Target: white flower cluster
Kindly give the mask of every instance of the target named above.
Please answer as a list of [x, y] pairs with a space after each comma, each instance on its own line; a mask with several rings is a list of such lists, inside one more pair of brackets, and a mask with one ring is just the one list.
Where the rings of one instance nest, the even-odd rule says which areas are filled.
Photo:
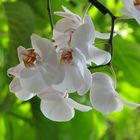
[[[48, 118], [54, 121], [67, 121], [73, 118], [75, 113], [75, 109], [82, 111], [88, 111], [94, 108], [100, 112], [107, 114], [116, 111], [123, 109], [123, 103], [124, 103], [130, 106], [139, 106], [139, 104], [129, 103], [123, 100], [115, 90], [114, 83], [112, 79], [108, 75], [99, 72], [91, 74], [91, 73], [86, 65], [92, 62], [98, 65], [104, 65], [108, 63], [111, 59], [111, 55], [107, 52], [98, 48], [93, 45], [95, 38], [100, 38], [105, 39], [109, 38], [110, 34], [104, 34], [96, 32], [91, 18], [87, 15], [82, 19], [77, 15], [73, 13], [64, 7], [63, 6], [64, 12], [55, 12], [56, 15], [64, 17], [56, 23], [53, 32], [53, 41], [46, 39], [34, 34], [31, 36], [32, 48], [26, 49], [20, 46], [18, 49], [18, 55], [20, 63], [16, 66], [8, 69], [8, 74], [15, 76], [10, 85], [10, 91], [14, 93], [19, 99], [24, 100], [28, 100], [37, 95], [41, 100], [40, 108], [43, 114]], [[77, 92], [81, 96], [85, 95], [90, 90], [90, 99], [92, 107], [80, 104], [73, 100], [74, 99], [69, 98], [69, 94]]]
[[139, 23], [137, 24], [140, 24], [140, 0], [122, 0], [122, 2], [125, 8], [122, 10], [122, 13], [127, 16], [132, 18], [137, 19], [135, 20]]

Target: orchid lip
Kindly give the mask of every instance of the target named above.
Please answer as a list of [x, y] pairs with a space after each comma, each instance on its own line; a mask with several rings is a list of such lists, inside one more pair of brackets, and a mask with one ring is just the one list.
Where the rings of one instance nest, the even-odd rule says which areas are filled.
[[134, 5], [140, 5], [140, 0], [134, 0]]
[[140, 0], [134, 0], [134, 5], [137, 10], [140, 11]]
[[73, 50], [69, 49], [71, 50], [62, 50], [61, 58], [61, 62], [64, 62], [66, 64], [72, 64], [73, 62], [73, 55], [72, 54]]
[[24, 63], [25, 66], [28, 67], [35, 67], [36, 63], [40, 60], [40, 58], [39, 54], [35, 52], [35, 50], [31, 48], [31, 49], [26, 50], [28, 51], [22, 52], [21, 53], [22, 59]]

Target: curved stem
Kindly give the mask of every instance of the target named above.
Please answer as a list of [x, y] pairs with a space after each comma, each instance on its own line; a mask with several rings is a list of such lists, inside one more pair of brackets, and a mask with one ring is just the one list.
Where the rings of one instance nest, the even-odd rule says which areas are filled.
[[111, 60], [106, 64], [105, 65], [91, 66], [88, 67], [89, 69], [90, 70], [103, 67], [112, 65], [113, 55], [113, 49], [114, 51], [113, 46], [113, 38], [114, 30], [115, 22], [116, 18], [112, 17], [112, 23], [111, 30], [110, 37], [108, 42], [110, 46]]
[[105, 15], [108, 13], [111, 17], [115, 17], [109, 9], [108, 9], [102, 4], [97, 0], [87, 0], [91, 3], [99, 10]]
[[110, 37], [108, 42], [110, 45], [110, 49], [111, 57], [111, 61], [109, 62], [112, 62], [113, 54], [113, 40], [114, 30], [115, 22], [116, 18], [114, 17], [112, 17], [112, 21], [111, 30]]
[[53, 20], [51, 12], [51, 0], [47, 0], [47, 8], [50, 22], [51, 28], [53, 31], [53, 27], [54, 23], [53, 25]]
[[109, 68], [112, 74], [114, 81], [114, 86], [116, 89], [117, 83], [117, 78], [113, 67], [112, 64], [109, 66]]
[[89, 3], [88, 6], [86, 6], [82, 20], [83, 18], [84, 20], [84, 18], [86, 15], [91, 5], [91, 3]]
[[108, 42], [110, 46], [111, 59], [109, 63], [108, 61], [108, 63], [104, 65], [95, 66], [91, 66], [87, 67], [91, 70], [91, 69], [100, 68], [106, 66], [112, 66], [113, 52], [114, 48], [113, 50], [113, 38], [114, 30], [115, 22], [117, 18], [112, 14], [112, 12], [99, 2], [96, 0], [89, 0], [89, 2], [91, 2], [95, 7], [101, 11], [104, 15], [108, 13], [111, 17], [112, 21], [111, 26], [111, 30], [110, 37]]

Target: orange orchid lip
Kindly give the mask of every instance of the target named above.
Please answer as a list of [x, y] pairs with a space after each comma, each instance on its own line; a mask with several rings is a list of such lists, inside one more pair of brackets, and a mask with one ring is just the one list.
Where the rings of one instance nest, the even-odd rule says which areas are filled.
[[39, 56], [35, 51], [34, 49], [29, 49], [25, 52], [22, 52], [21, 55], [24, 63], [26, 67], [34, 67], [36, 62], [37, 62], [37, 61], [39, 57]]
[[134, 5], [136, 6], [140, 5], [140, 0], [134, 0]]
[[137, 10], [140, 11], [140, 0], [134, 0], [134, 5]]
[[61, 57], [61, 61], [67, 64], [72, 64], [73, 57], [72, 54], [72, 50], [64, 50], [62, 53]]

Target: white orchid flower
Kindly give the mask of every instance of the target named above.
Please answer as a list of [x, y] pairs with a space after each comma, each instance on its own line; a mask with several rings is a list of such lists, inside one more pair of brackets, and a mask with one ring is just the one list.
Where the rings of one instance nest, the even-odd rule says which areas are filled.
[[93, 62], [98, 65], [105, 64], [109, 62], [111, 58], [111, 57], [109, 53], [103, 50], [96, 48], [93, 44], [96, 37], [103, 39], [108, 39], [110, 35], [111, 34], [103, 34], [95, 31], [95, 29], [91, 19], [89, 16], [86, 16], [82, 19], [77, 15], [73, 13], [64, 7], [63, 6], [64, 12], [55, 12], [56, 15], [64, 17], [65, 18], [60, 19], [56, 24], [53, 31], [53, 35], [56, 45], [57, 45], [63, 48], [65, 46], [68, 44], [72, 46], [71, 47], [75, 48], [79, 48], [79, 49], [85, 56], [87, 61], [90, 62], [92, 61]]
[[63, 93], [56, 90], [50, 87], [47, 91], [41, 94], [39, 94], [39, 96], [41, 99], [41, 104], [40, 106], [41, 110], [45, 117], [46, 117], [51, 120], [61, 122], [67, 121], [71, 120], [74, 116], [75, 112], [75, 109], [79, 110], [84, 112], [87, 111], [91, 110], [91, 107], [80, 104], [73, 100], [74, 99], [69, 98], [67, 93]]
[[123, 109], [123, 104], [124, 104], [131, 107], [135, 107], [140, 106], [140, 104], [133, 103], [125, 101], [115, 90], [115, 86], [114, 82], [108, 75], [103, 73], [98, 72], [94, 74], [93, 75], [93, 83], [90, 92], [90, 100], [93, 107], [94, 108], [98, 111], [105, 114], [109, 114], [115, 111], [119, 111]]
[[[27, 100], [33, 97], [34, 94], [35, 96], [35, 93], [39, 93], [45, 91], [46, 91], [47, 88], [54, 83], [56, 84], [62, 81], [63, 79], [63, 70], [59, 65], [56, 54], [55, 49], [53, 46], [52, 42], [46, 39], [40, 37], [36, 35], [32, 35], [31, 39], [32, 41], [33, 48], [26, 49], [22, 47], [19, 47], [18, 50], [18, 54], [20, 62], [20, 64], [16, 66], [9, 69], [8, 70], [8, 74], [10, 74], [14, 76], [15, 77], [12, 81], [10, 85], [10, 88], [11, 92], [15, 93], [15, 95], [19, 98], [23, 100]], [[58, 71], [57, 73], [55, 72]]]
[[64, 48], [56, 48], [58, 49], [57, 51], [61, 65], [61, 66], [64, 70], [64, 79], [60, 84], [56, 84], [55, 83], [54, 88], [62, 92], [66, 90], [70, 93], [72, 92], [76, 92], [77, 91], [79, 95], [84, 95], [90, 88], [92, 80], [92, 76], [90, 71], [88, 69], [86, 65], [85, 58], [81, 52], [76, 48], [71, 48], [68, 46]]
[[122, 13], [127, 16], [135, 18], [138, 23], [140, 24], [140, 0], [122, 0], [123, 6], [124, 4], [125, 9], [122, 10]]

